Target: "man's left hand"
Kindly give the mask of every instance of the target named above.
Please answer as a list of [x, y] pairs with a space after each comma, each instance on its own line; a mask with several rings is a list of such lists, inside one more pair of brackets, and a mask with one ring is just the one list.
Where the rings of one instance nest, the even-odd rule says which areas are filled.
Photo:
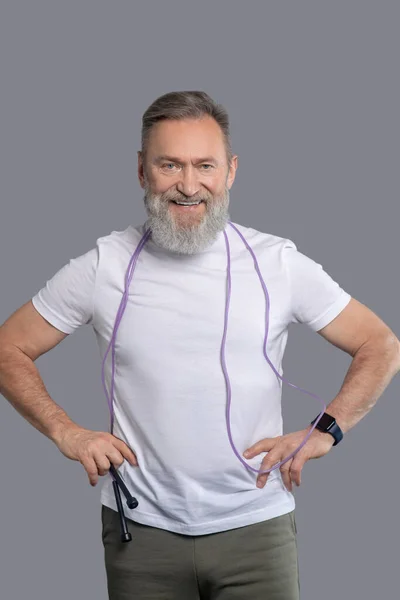
[[[333, 445], [334, 439], [331, 434], [314, 429], [304, 446], [292, 457], [280, 467], [282, 477], [284, 484], [289, 491], [292, 491], [292, 482], [296, 483], [298, 487], [301, 483], [301, 472], [304, 465], [309, 459], [319, 458], [327, 454]], [[244, 458], [251, 458], [263, 452], [269, 452], [265, 456], [261, 464], [260, 470], [263, 471], [269, 469], [286, 458], [300, 445], [311, 428], [307, 427], [306, 429], [273, 438], [265, 438], [254, 444], [248, 448], [250, 453]], [[266, 474], [257, 476], [257, 487], [264, 487], [269, 474]]]

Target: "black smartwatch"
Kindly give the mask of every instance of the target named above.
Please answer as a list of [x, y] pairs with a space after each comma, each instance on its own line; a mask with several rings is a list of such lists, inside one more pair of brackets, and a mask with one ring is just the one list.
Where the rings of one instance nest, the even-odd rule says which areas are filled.
[[[334, 437], [334, 442], [333, 446], [337, 445], [341, 441], [343, 437], [343, 433], [336, 421], [334, 417], [325, 412], [324, 412], [316, 427], [318, 430], [329, 433]], [[311, 423], [312, 426], [318, 418], [318, 415]]]

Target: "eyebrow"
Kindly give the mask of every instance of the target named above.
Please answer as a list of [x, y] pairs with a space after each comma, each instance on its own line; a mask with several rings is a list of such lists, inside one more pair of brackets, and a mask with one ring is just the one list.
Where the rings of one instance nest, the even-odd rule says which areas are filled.
[[[169, 161], [181, 164], [185, 164], [177, 157], [175, 157], [167, 155], [160, 155], [156, 157], [155, 157], [153, 161], [154, 164], [158, 164], [163, 161]], [[215, 164], [213, 165], [217, 165], [219, 164], [217, 160], [211, 156], [207, 156], [209, 157], [198, 158], [194, 159], [194, 163], [196, 164], [205, 162]]]

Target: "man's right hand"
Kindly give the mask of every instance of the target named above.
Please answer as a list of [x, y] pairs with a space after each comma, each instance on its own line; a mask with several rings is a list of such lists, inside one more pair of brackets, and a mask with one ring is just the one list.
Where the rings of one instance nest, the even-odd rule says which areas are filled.
[[64, 429], [55, 443], [59, 449], [67, 458], [81, 462], [88, 475], [90, 484], [94, 487], [98, 481], [98, 475], [106, 475], [110, 469], [111, 463], [117, 468], [122, 464], [125, 457], [132, 466], [138, 466], [136, 455], [133, 452], [122, 440], [107, 432], [95, 431], [89, 430], [79, 426], [72, 426]]

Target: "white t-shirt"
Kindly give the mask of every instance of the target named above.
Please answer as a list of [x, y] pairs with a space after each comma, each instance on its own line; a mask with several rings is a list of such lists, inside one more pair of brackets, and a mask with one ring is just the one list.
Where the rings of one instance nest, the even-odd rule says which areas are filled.
[[[125, 515], [140, 523], [188, 535], [200, 535], [227, 530], [267, 520], [292, 511], [295, 507], [294, 495], [284, 486], [279, 468], [271, 472], [265, 487], [256, 488], [257, 473], [246, 468], [235, 455], [229, 441], [226, 418], [228, 391], [222, 367], [221, 356], [227, 286], [227, 255], [224, 234], [220, 232], [217, 242], [196, 255], [178, 255], [160, 248], [149, 238], [139, 256], [130, 286], [128, 302], [116, 335], [114, 399], [114, 434], [125, 442], [137, 456], [139, 467], [133, 467], [125, 460], [119, 470], [132, 495], [138, 499], [138, 508], [129, 509], [121, 492]], [[225, 230], [229, 240], [231, 256], [231, 294], [225, 350], [225, 359], [231, 387], [230, 425], [233, 442], [242, 460], [259, 470], [266, 451], [249, 460], [243, 457], [243, 450], [263, 438], [282, 435], [281, 389], [283, 384], [263, 356], [266, 301], [251, 255], [236, 231], [228, 223]], [[69, 335], [84, 323], [93, 327], [102, 360], [107, 349], [124, 290], [125, 277], [129, 262], [145, 230], [143, 224], [98, 238], [95, 247], [62, 267], [31, 300], [45, 320]], [[279, 374], [283, 376], [282, 361], [290, 323], [304, 323], [317, 332], [339, 314], [352, 298], [318, 264], [299, 251], [291, 240], [233, 223], [246, 239], [256, 256], [269, 296], [270, 304], [267, 355]], [[102, 482], [101, 503], [117, 511], [111, 477], [108, 473]], [[105, 376], [108, 395], [111, 389], [112, 349], [106, 359]]]

